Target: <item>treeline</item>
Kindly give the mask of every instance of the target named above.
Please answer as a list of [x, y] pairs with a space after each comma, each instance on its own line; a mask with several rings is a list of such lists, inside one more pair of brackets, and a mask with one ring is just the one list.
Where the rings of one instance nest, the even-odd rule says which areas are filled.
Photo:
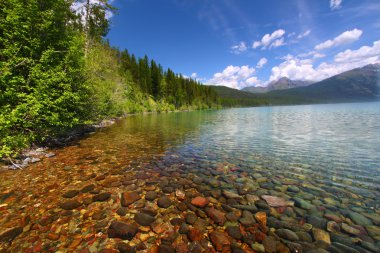
[[234, 98], [222, 98], [220, 99], [222, 107], [252, 107], [261, 106], [270, 105], [270, 103], [267, 99], [249, 98], [240, 98], [242, 99]]
[[137, 59], [133, 54], [129, 54], [128, 49], [120, 53], [119, 58], [123, 71], [131, 74], [135, 83], [139, 85], [140, 90], [144, 93], [148, 94], [158, 101], [164, 100], [177, 108], [187, 107], [190, 105], [194, 105], [198, 108], [209, 108], [215, 106], [218, 102], [218, 97], [216, 92], [209, 87], [189, 78], [186, 78], [181, 75], [176, 74], [170, 69], [164, 71], [161, 65], [156, 63], [154, 60], [149, 60], [147, 56]]
[[71, 129], [83, 124], [89, 124], [108, 117], [121, 116], [130, 113], [149, 111], [164, 111], [211, 108], [218, 106], [219, 101], [215, 92], [193, 80], [182, 77], [171, 70], [164, 70], [160, 65], [146, 57], [139, 59], [125, 51], [121, 51], [112, 47], [103, 39], [109, 29], [109, 22], [106, 17], [107, 12], [116, 10], [105, 0], [92, 1], [84, 0], [8, 0], [0, 2], [0, 156], [10, 157], [31, 144], [44, 142], [48, 138], [64, 133]]

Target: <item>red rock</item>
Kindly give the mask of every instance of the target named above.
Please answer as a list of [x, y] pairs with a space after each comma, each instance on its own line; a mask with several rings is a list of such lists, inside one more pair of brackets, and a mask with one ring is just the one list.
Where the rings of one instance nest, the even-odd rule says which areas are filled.
[[194, 197], [196, 198], [192, 199], [191, 204], [198, 207], [202, 207], [202, 208], [206, 206], [207, 204], [208, 206], [209, 200], [203, 197], [197, 196], [199, 197]]
[[231, 251], [230, 248], [231, 243], [228, 237], [225, 233], [218, 231], [212, 231], [209, 236], [213, 244], [217, 251], [226, 253]]
[[260, 224], [264, 227], [266, 227], [267, 220], [267, 216], [265, 212], [258, 212], [254, 215], [256, 219], [259, 223]]
[[49, 233], [47, 236], [47, 238], [53, 241], [54, 241], [58, 240], [60, 236], [57, 234], [53, 233]]
[[190, 241], [201, 241], [203, 238], [204, 237], [201, 231], [195, 228], [191, 229], [188, 233], [188, 237]]
[[212, 208], [208, 208], [206, 211], [207, 215], [216, 223], [221, 226], [225, 224], [226, 218], [224, 213], [216, 209]]
[[135, 202], [141, 198], [137, 192], [129, 191], [130, 192], [126, 192], [122, 193], [121, 200], [121, 205], [125, 207], [126, 207]]
[[33, 246], [33, 252], [40, 252], [42, 250], [41, 243], [42, 242], [38, 242], [37, 244]]

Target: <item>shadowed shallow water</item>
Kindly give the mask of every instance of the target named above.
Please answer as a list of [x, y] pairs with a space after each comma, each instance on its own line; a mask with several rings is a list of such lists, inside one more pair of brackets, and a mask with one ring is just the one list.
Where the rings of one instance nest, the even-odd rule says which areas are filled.
[[[78, 144], [54, 151], [56, 156], [42, 161], [22, 171], [8, 171], [0, 174], [0, 249], [22, 252], [44, 251], [51, 252], [97, 252], [103, 249], [120, 250], [121, 242], [143, 252], [170, 252], [175, 249], [179, 252], [210, 252], [214, 249], [225, 252], [242, 249], [246, 252], [265, 250], [269, 252], [298, 252], [313, 249], [324, 249], [331, 252], [347, 252], [351, 250], [378, 252], [380, 237], [380, 103], [363, 103], [249, 108], [194, 112], [142, 115], [131, 116], [82, 140]], [[110, 238], [109, 227], [116, 221], [137, 224], [138, 230], [134, 237], [127, 240]], [[137, 214], [148, 212], [144, 209], [154, 210], [154, 223], [142, 226]], [[135, 192], [139, 197], [127, 205], [122, 202], [124, 192]], [[207, 197], [207, 205], [203, 207], [192, 203], [196, 196]], [[156, 200], [166, 196], [171, 200], [171, 207], [161, 207]], [[5, 230], [18, 228], [17, 236], [1, 238]], [[190, 231], [199, 230], [199, 238], [194, 238], [194, 232], [180, 231], [186, 222]], [[197, 223], [187, 222], [188, 213], [196, 213]], [[67, 209], [62, 204], [74, 200], [78, 205]], [[278, 197], [283, 203], [273, 203], [264, 196]], [[228, 227], [239, 228], [242, 237], [232, 233]], [[155, 192], [157, 196], [151, 200], [146, 199], [148, 192]], [[104, 200], [97, 197], [101, 193], [110, 194]], [[82, 189], [89, 184], [94, 188], [87, 192]], [[186, 220], [176, 224], [171, 221], [177, 218]], [[63, 195], [70, 191], [75, 191], [74, 197]], [[221, 248], [216, 239], [223, 242]]]

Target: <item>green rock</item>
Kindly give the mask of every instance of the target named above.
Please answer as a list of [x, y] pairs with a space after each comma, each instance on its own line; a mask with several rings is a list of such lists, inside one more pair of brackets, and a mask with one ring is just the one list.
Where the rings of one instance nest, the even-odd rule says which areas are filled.
[[349, 216], [356, 224], [364, 226], [371, 226], [374, 224], [369, 219], [362, 215], [358, 213], [350, 211], [348, 214], [349, 214]]
[[296, 206], [306, 210], [310, 210], [313, 206], [313, 205], [306, 201], [300, 198], [296, 197], [292, 198], [293, 201], [294, 199], [295, 205]]

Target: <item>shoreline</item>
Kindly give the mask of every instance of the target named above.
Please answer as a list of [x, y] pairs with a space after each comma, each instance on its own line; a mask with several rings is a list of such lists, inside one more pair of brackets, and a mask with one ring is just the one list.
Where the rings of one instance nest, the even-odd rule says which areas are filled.
[[15, 170], [24, 169], [28, 167], [32, 164], [40, 162], [44, 159], [53, 157], [56, 153], [51, 152], [51, 149], [55, 149], [73, 145], [77, 142], [90, 135], [95, 133], [101, 129], [107, 128], [113, 125], [117, 122], [131, 116], [139, 115], [143, 115], [167, 113], [189, 112], [196, 111], [219, 110], [218, 108], [208, 108], [210, 109], [190, 110], [179, 110], [160, 112], [155, 111], [149, 112], [130, 113], [119, 117], [114, 117], [103, 119], [97, 123], [91, 124], [79, 125], [63, 134], [57, 136], [53, 138], [48, 138], [45, 142], [40, 145], [32, 144], [30, 147], [26, 148], [19, 153], [15, 159], [0, 158], [0, 173], [9, 170]]

